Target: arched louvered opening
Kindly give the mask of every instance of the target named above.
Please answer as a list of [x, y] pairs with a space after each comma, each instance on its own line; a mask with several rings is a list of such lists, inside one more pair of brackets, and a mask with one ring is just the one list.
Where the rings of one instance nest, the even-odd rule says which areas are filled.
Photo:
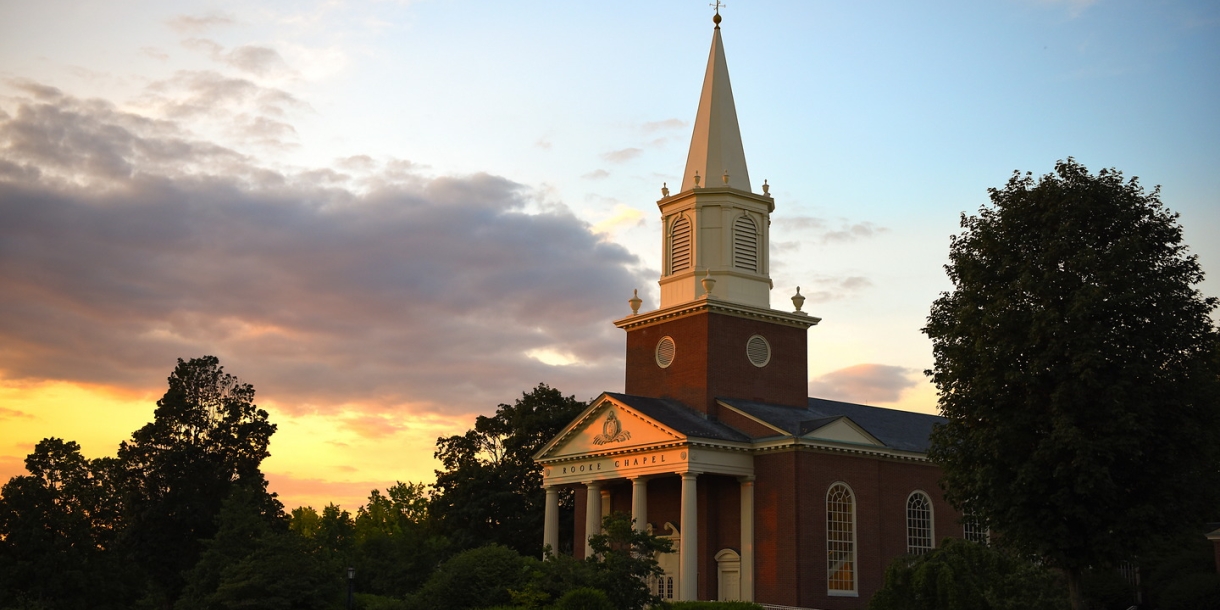
[[741, 269], [755, 272], [759, 272], [759, 237], [757, 227], [753, 220], [748, 216], [743, 215], [737, 218], [733, 226], [734, 260], [734, 267]]
[[674, 222], [671, 233], [670, 246], [670, 273], [673, 274], [692, 268], [692, 261], [691, 224], [684, 215]]

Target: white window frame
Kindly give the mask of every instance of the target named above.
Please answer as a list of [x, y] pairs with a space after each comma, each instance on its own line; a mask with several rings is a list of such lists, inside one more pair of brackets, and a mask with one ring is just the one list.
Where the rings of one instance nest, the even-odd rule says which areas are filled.
[[[907, 497], [905, 513], [906, 517], [907, 553], [913, 555], [925, 554], [935, 549], [936, 544], [934, 507], [930, 495], [923, 491], [917, 489]], [[926, 506], [926, 527], [921, 527], [921, 524], [915, 522], [917, 518], [911, 511], [920, 509], [912, 508], [912, 502], [920, 498]], [[915, 530], [926, 529], [926, 537]], [[926, 546], [918, 543], [926, 541]]]
[[[826, 567], [827, 595], [841, 597], [858, 597], [859, 581], [857, 500], [854, 491], [850, 485], [842, 481], [837, 481], [828, 487], [825, 497], [826, 519]], [[831, 495], [839, 486], [844, 489], [850, 502], [850, 508], [848, 540], [841, 540], [837, 541], [832, 538], [832, 524]], [[841, 553], [842, 549], [832, 548], [836, 542], [841, 544], [845, 542], [850, 545], [851, 590], [845, 589], [832, 588], [832, 574], [838, 571], [833, 569], [831, 557], [833, 553]], [[842, 514], [841, 510], [832, 512]]]

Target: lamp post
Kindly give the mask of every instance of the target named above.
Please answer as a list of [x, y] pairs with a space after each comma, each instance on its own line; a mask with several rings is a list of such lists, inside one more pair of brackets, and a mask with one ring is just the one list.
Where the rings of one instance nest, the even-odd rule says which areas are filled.
[[352, 567], [348, 567], [347, 572], [348, 581], [347, 596], [347, 610], [352, 610], [353, 606], [353, 586], [355, 573], [355, 569]]

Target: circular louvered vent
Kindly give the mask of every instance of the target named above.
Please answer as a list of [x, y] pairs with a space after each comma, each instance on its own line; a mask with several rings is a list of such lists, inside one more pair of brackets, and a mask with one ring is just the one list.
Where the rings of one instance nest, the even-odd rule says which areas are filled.
[[759, 335], [754, 335], [748, 340], [746, 348], [747, 357], [754, 366], [762, 368], [768, 364], [771, 357], [771, 350], [769, 344], [766, 339]]
[[657, 364], [662, 368], [667, 368], [673, 362], [675, 354], [675, 343], [671, 337], [666, 336], [659, 341], [656, 348], [655, 356]]

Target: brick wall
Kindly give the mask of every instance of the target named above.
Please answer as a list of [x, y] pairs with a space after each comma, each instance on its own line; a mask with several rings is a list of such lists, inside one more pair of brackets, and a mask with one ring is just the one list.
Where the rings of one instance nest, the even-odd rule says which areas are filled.
[[[704, 311], [655, 325], [633, 329], [627, 332], [625, 392], [632, 395], [675, 399], [713, 416], [718, 416], [715, 398], [725, 397], [804, 407], [807, 399], [807, 334], [805, 329]], [[750, 363], [746, 355], [746, 341], [755, 334], [763, 336], [771, 346], [772, 358], [762, 369]], [[656, 344], [665, 336], [673, 338], [676, 347], [673, 363], [667, 368], [658, 367], [655, 358]]]

